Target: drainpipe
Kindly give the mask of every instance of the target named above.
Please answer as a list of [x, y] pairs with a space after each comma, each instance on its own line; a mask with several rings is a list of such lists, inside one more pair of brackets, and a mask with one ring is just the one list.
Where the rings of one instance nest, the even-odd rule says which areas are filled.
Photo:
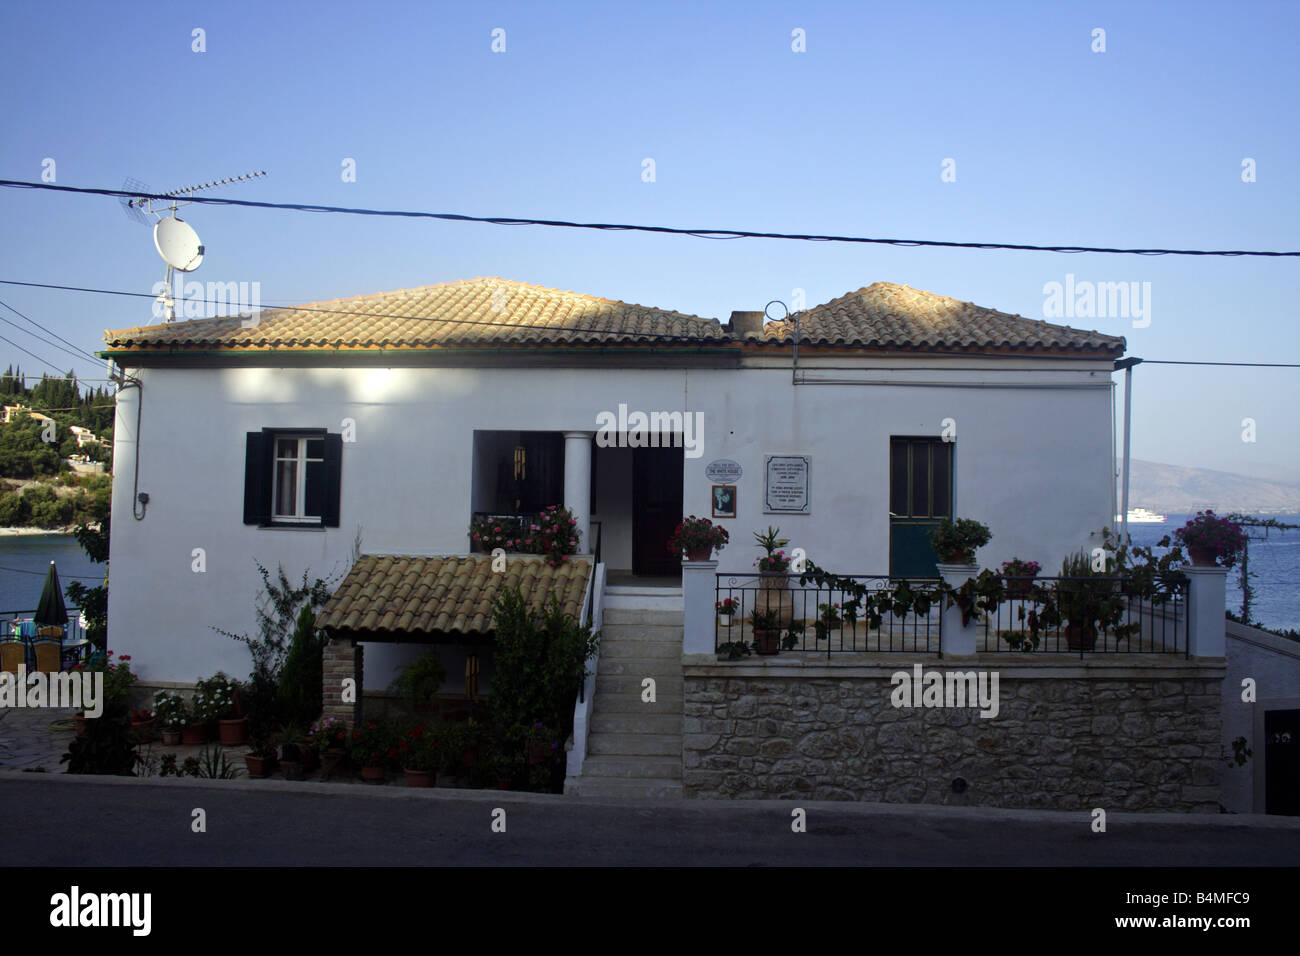
[[1143, 361], [1139, 358], [1118, 359], [1114, 364], [1114, 370], [1124, 369], [1125, 375], [1124, 432], [1122, 459], [1122, 498], [1120, 507], [1121, 529], [1121, 542], [1128, 543], [1128, 519], [1131, 461], [1131, 400], [1132, 368]]

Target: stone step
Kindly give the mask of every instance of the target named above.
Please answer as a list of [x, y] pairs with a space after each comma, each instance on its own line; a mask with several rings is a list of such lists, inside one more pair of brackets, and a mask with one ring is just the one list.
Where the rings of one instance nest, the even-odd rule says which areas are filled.
[[610, 755], [590, 756], [584, 763], [582, 776], [664, 780], [680, 780], [682, 775], [682, 760], [680, 755], [664, 756], [644, 755], [632, 756]]
[[639, 684], [640, 678], [647, 676], [659, 678], [678, 678], [682, 676], [680, 659], [663, 657], [658, 658], [627, 657], [623, 658], [602, 658], [599, 662], [598, 677], [636, 677]]
[[639, 700], [643, 689], [641, 680], [645, 677], [653, 677], [656, 682], [656, 693], [660, 700], [667, 696], [681, 697], [684, 692], [684, 682], [679, 665], [671, 669], [660, 667], [656, 671], [638, 675], [634, 671], [615, 675], [598, 674], [596, 682], [596, 700], [615, 695], [633, 695]]
[[666, 712], [646, 713], [603, 713], [598, 710], [592, 715], [591, 730], [592, 735], [604, 733], [625, 735], [630, 734], [683, 734], [683, 717], [681, 712], [674, 714]]
[[670, 756], [681, 759], [684, 738], [679, 734], [593, 734], [588, 741], [588, 759], [596, 755], [640, 756], [645, 755]]
[[577, 777], [566, 779], [564, 793], [575, 797], [606, 798], [632, 800], [647, 800], [680, 798], [684, 796], [681, 780], [659, 779], [625, 779], [613, 777], [592, 777], [584, 774]]
[[643, 701], [639, 690], [635, 693], [597, 694], [594, 705], [594, 714], [641, 714], [650, 715], [666, 713], [681, 716], [684, 712], [684, 697], [680, 694], [674, 695], [661, 692], [657, 687], [656, 700], [652, 703]]
[[655, 610], [636, 608], [608, 607], [603, 610], [602, 626], [635, 624], [640, 625], [675, 626], [679, 628], [683, 626], [684, 617], [682, 610]]
[[600, 648], [600, 658], [602, 662], [607, 659], [651, 658], [662, 659], [680, 659], [682, 652], [682, 645], [680, 640], [673, 642], [616, 641], [607, 644], [602, 641]]
[[674, 642], [681, 645], [684, 628], [680, 625], [630, 625], [621, 625], [607, 626], [601, 630], [601, 643], [632, 641], [657, 643], [662, 642]]

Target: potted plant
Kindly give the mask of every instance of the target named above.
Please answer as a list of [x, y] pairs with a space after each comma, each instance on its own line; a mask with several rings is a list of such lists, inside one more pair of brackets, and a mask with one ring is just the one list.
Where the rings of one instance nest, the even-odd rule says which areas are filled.
[[1028, 598], [1032, 591], [1034, 579], [1040, 571], [1040, 565], [1033, 561], [1023, 561], [1014, 557], [1011, 561], [1002, 563], [1002, 575], [1005, 582], [1006, 593], [1009, 598]]
[[[254, 736], [251, 740], [251, 749], [244, 757], [249, 778], [266, 778], [276, 767], [276, 747], [269, 737], [260, 737]], [[290, 779], [286, 773], [286, 779]]]
[[195, 692], [191, 700], [188, 714], [189, 722], [182, 729], [181, 743], [186, 746], [206, 745], [209, 737], [209, 726], [215, 722], [221, 710], [221, 704], [205, 687], [204, 682], [200, 680], [196, 684]]
[[191, 720], [188, 704], [181, 695], [161, 690], [155, 695], [154, 704], [155, 718], [161, 729], [162, 743], [167, 746], [174, 746], [180, 743], [182, 728], [189, 724]]
[[730, 641], [719, 645], [716, 652], [719, 660], [731, 661], [740, 659], [745, 656], [749, 656], [751, 652], [749, 645], [741, 641]]
[[730, 629], [733, 617], [740, 611], [739, 601], [733, 598], [729, 597], [715, 603], [719, 622], [721, 626]]
[[131, 729], [140, 743], [151, 743], [154, 738], [155, 716], [149, 709], [132, 710], [131, 717]]
[[440, 756], [437, 746], [435, 735], [425, 732], [425, 727], [421, 724], [406, 731], [398, 743], [398, 757], [404, 773], [408, 787], [432, 787], [436, 785], [436, 773]]
[[710, 519], [697, 517], [692, 515], [683, 519], [678, 525], [668, 543], [668, 550], [680, 556], [684, 554], [687, 561], [704, 561], [709, 560], [713, 551], [722, 549], [729, 540], [729, 533], [720, 526], [714, 525]]
[[1213, 511], [1202, 511], [1174, 532], [1176, 538], [1187, 549], [1193, 565], [1203, 567], [1213, 567], [1220, 561], [1225, 568], [1232, 568], [1246, 546], [1246, 538], [1239, 525], [1227, 519], [1216, 516]]
[[1064, 623], [1068, 649], [1072, 651], [1092, 651], [1100, 631], [1119, 624], [1126, 605], [1119, 591], [1120, 577], [1107, 570], [1096, 570], [1088, 552], [1080, 551], [1063, 560], [1060, 581], [1037, 620], [1050, 626]]
[[529, 757], [528, 761], [530, 765], [536, 765], [548, 762], [558, 751], [559, 745], [555, 738], [556, 734], [547, 728], [540, 722], [535, 722], [527, 737]]
[[765, 656], [778, 654], [780, 650], [782, 628], [777, 611], [756, 609], [750, 614], [750, 623], [753, 634], [753, 646], [756, 653]]
[[224, 746], [239, 746], [247, 741], [247, 717], [241, 713], [238, 682], [228, 677], [224, 672], [219, 671], [210, 678], [196, 683], [196, 692], [203, 692], [209, 723], [216, 721], [218, 729], [219, 741]]
[[290, 724], [283, 727], [269, 738], [268, 743], [279, 750], [280, 764], [286, 780], [302, 780], [305, 774], [303, 753], [308, 747], [308, 736], [296, 725]]
[[383, 782], [389, 765], [397, 758], [396, 742], [392, 732], [384, 723], [368, 722], [355, 729], [352, 734], [351, 749], [354, 766], [360, 766], [362, 779], [371, 782]]
[[838, 629], [842, 626], [843, 622], [841, 614], [841, 608], [839, 603], [823, 603], [818, 605], [819, 616], [815, 624], [816, 635], [818, 640], [826, 639], [829, 635], [830, 631]]
[[940, 564], [971, 566], [976, 564], [975, 551], [989, 542], [992, 536], [987, 526], [972, 519], [960, 518], [955, 522], [946, 518], [930, 533], [930, 539]]
[[330, 779], [338, 770], [347, 752], [348, 735], [346, 723], [333, 717], [322, 717], [311, 729], [308, 736], [309, 746], [320, 757], [322, 765], [322, 779]]

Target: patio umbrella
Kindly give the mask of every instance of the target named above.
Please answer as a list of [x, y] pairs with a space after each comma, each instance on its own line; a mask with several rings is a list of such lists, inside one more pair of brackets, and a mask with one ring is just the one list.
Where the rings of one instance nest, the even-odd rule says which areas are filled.
[[38, 627], [49, 626], [67, 627], [68, 616], [55, 562], [51, 561], [33, 620]]

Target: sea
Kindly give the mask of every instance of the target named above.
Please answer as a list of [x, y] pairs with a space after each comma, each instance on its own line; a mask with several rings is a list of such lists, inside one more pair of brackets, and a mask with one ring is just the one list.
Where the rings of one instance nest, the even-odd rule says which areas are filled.
[[[0, 536], [0, 617], [14, 611], [30, 611], [36, 608], [50, 560], [55, 562], [63, 587], [73, 580], [81, 580], [90, 587], [103, 582], [103, 565], [92, 564], [71, 535]], [[1250, 616], [1257, 622], [1272, 629], [1300, 629], [1300, 530], [1255, 529], [1247, 529], [1251, 537], [1249, 560], [1254, 598]], [[1129, 524], [1129, 531], [1135, 545], [1154, 546], [1164, 535], [1170, 535], [1194, 516], [1170, 514], [1162, 524]], [[1241, 613], [1240, 567], [1228, 572], [1226, 608]], [[1300, 515], [1275, 515], [1278, 522], [1300, 525]], [[1050, 567], [1044, 567], [1044, 574], [1054, 573]]]
[[[1249, 539], [1249, 568], [1253, 593], [1250, 615], [1253, 621], [1266, 627], [1279, 630], [1300, 629], [1300, 529], [1284, 530], [1245, 527]], [[1128, 529], [1134, 545], [1153, 546], [1167, 534], [1173, 541], [1174, 531], [1193, 518], [1194, 514], [1168, 514], [1166, 522], [1155, 524], [1129, 524]], [[1239, 564], [1227, 572], [1226, 608], [1240, 615], [1242, 610], [1241, 568]], [[1259, 515], [1261, 519], [1272, 518], [1283, 524], [1300, 525], [1300, 515]], [[1165, 553], [1164, 549], [1156, 549], [1156, 555]], [[1044, 568], [1043, 574], [1053, 573]]]
[[90, 588], [103, 583], [104, 565], [91, 562], [72, 535], [55, 535], [0, 535], [0, 617], [9, 617], [15, 611], [34, 611], [38, 604], [50, 562], [54, 561], [66, 597], [66, 586], [74, 580], [79, 580]]

